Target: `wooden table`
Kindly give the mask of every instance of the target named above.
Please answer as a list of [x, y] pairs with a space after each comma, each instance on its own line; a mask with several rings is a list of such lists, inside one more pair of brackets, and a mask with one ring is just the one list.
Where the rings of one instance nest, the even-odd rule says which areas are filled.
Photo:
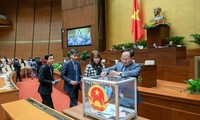
[[[83, 107], [81, 103], [80, 105], [67, 109], [63, 110], [62, 112], [66, 115], [71, 117], [77, 120], [93, 120], [95, 119], [89, 116], [83, 116]], [[136, 116], [138, 117], [134, 120], [149, 120], [147, 119], [142, 117]]]
[[[8, 103], [2, 104], [3, 109], [5, 110], [7, 114], [7, 119], [5, 120], [9, 120], [9, 118], [16, 120], [57, 120], [57, 118], [53, 116], [52, 116], [44, 111], [38, 108], [27, 101], [28, 100], [23, 99], [21, 100], [20, 100]], [[56, 112], [62, 116], [66, 117], [62, 120], [71, 120], [73, 119], [67, 116], [63, 115], [60, 113], [54, 110], [53, 112]], [[52, 108], [48, 108], [46, 109], [50, 109]], [[42, 105], [41, 103], [40, 105]], [[47, 107], [46, 105], [45, 107]]]

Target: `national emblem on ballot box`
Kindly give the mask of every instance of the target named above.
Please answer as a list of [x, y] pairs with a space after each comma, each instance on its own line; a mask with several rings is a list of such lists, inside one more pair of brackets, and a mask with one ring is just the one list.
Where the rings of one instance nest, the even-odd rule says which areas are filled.
[[101, 119], [109, 120], [107, 119], [116, 120], [122, 120], [134, 118], [137, 116], [137, 91], [136, 78], [130, 77], [126, 78], [118, 77], [119, 76], [114, 77], [110, 77], [108, 76], [104, 78], [102, 78], [99, 76], [96, 76], [92, 77], [87, 77], [83, 78], [82, 85], [83, 85], [82, 89], [83, 97], [83, 111], [84, 115], [93, 117], [97, 119]]

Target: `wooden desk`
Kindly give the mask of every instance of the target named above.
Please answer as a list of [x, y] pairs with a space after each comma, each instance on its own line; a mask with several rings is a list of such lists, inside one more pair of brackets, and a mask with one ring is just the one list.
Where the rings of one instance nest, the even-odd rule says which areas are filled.
[[60, 113], [42, 104], [33, 99], [30, 100], [32, 100], [38, 104], [39, 104], [40, 107], [45, 107], [44, 110], [38, 108], [26, 100], [24, 99], [22, 100], [20, 100], [8, 103], [2, 104], [3, 109], [6, 111], [7, 115], [6, 119], [3, 120], [9, 120], [9, 118], [16, 120], [57, 120], [58, 118], [51, 115], [44, 111], [51, 109], [49, 110], [53, 110], [53, 111], [50, 112], [52, 113], [56, 112], [54, 113], [58, 114], [59, 118], [61, 115], [62, 119], [63, 120], [71, 120], [73, 119], [67, 116], [63, 115]]
[[148, 88], [146, 87], [140, 87], [139, 85], [138, 89], [142, 97], [142, 102], [143, 103], [139, 104], [138, 111], [138, 115], [153, 120], [200, 120], [200, 109], [199, 111], [200, 105], [200, 95], [188, 94], [186, 93], [185, 89], [187, 86], [187, 84], [180, 83], [167, 81], [161, 80], [157, 80], [157, 87]]
[[[0, 78], [0, 88], [2, 88], [6, 86], [6, 80], [5, 82], [4, 78]], [[11, 91], [12, 89], [13, 88], [9, 87], [6, 89], [0, 89], [0, 93], [8, 91]]]
[[[6, 76], [2, 75], [1, 74], [0, 83], [0, 88], [2, 88], [6, 86], [6, 82], [10, 82], [11, 87], [9, 87], [6, 89], [1, 89], [0, 92], [0, 104], [1, 104], [17, 100], [19, 99], [19, 90], [15, 85], [12, 80], [12, 75], [14, 74], [11, 74], [8, 79], [10, 80], [4, 80], [4, 77]], [[0, 108], [0, 120], [4, 120], [6, 115], [5, 115], [3, 111], [4, 111], [1, 105]]]
[[[156, 65], [176, 65], [177, 61], [177, 60], [181, 60], [186, 59], [186, 48], [184, 47], [168, 47], [166, 48], [156, 48], [138, 49], [134, 49], [134, 59], [136, 62], [137, 63], [144, 63], [146, 59], [147, 60], [155, 60]], [[114, 63], [113, 60], [119, 60], [120, 62], [121, 53], [121, 49], [120, 51], [104, 52], [99, 52], [103, 60], [104, 58], [108, 64]]]
[[[3, 78], [0, 78], [0, 88], [4, 86], [5, 86], [5, 82], [4, 82]], [[1, 93], [3, 90], [0, 90]]]
[[142, 81], [138, 82], [138, 86], [147, 87], [156, 87], [157, 85], [157, 80], [156, 76], [157, 72], [157, 68], [156, 65], [142, 65], [142, 69], [140, 74], [142, 78]]
[[184, 47], [169, 47], [165, 48], [157, 48], [141, 49], [142, 50], [134, 49], [134, 50], [135, 53], [134, 58], [137, 63], [144, 63], [146, 59], [147, 60], [155, 60], [156, 65], [176, 65], [177, 61], [180, 60], [186, 59], [186, 48]]
[[[95, 119], [89, 116], [83, 116], [83, 108], [82, 104], [68, 109], [63, 110], [62, 112], [68, 116], [69, 116], [77, 120], [93, 120]], [[134, 120], [149, 120], [147, 119], [142, 117], [136, 116], [138, 117]]]

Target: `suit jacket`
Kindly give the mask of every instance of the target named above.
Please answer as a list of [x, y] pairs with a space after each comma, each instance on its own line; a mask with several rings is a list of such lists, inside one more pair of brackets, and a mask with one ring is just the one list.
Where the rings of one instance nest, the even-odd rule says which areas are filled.
[[[114, 70], [118, 72], [122, 72], [123, 73], [123, 77], [136, 77], [136, 79], [139, 75], [141, 70], [141, 66], [142, 65], [138, 64], [132, 62], [126, 69], [128, 70], [124, 71], [123, 72], [124, 67], [125, 67], [123, 63], [122, 62], [118, 62], [116, 65], [109, 67], [103, 71], [106, 72], [108, 74], [110, 70]], [[141, 96], [137, 90], [137, 103], [140, 103], [142, 101]]]
[[[39, 72], [39, 76], [38, 79], [40, 83], [38, 90], [38, 92], [42, 95], [50, 95], [52, 92], [52, 81], [54, 81], [53, 67], [48, 65], [49, 64], [45, 64], [40, 68]], [[52, 68], [50, 73], [50, 67]]]
[[[64, 91], [65, 91], [69, 93], [70, 91], [74, 89], [74, 87], [75, 87], [79, 89], [80, 88], [80, 84], [78, 84], [75, 86], [71, 85], [70, 83], [71, 81], [76, 79], [76, 77], [74, 67], [73, 62], [70, 58], [70, 60], [66, 61], [63, 66], [61, 72], [60, 76], [64, 81], [64, 89], [63, 87]], [[80, 64], [79, 62], [75, 62], [77, 63], [77, 67], [79, 71], [79, 74], [78, 81], [81, 81], [81, 74], [82, 76]]]
[[124, 71], [123, 72], [124, 67], [125, 67], [123, 63], [122, 62], [118, 62], [116, 65], [109, 67], [103, 71], [106, 72], [108, 74], [110, 70], [114, 70], [118, 72], [122, 72], [123, 73], [123, 77], [138, 77], [140, 73], [141, 69], [141, 65], [135, 63], [131, 63], [126, 69], [128, 70]]
[[18, 61], [14, 61], [13, 66], [15, 70], [15, 71], [20, 72], [21, 70], [21, 66]]

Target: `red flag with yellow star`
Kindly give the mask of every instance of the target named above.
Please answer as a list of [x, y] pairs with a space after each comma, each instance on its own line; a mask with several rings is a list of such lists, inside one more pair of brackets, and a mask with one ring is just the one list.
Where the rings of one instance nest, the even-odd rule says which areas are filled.
[[142, 26], [142, 22], [140, 18], [140, 16], [141, 18], [140, 13], [137, 0], [132, 0], [134, 1], [133, 6], [132, 12], [131, 23], [131, 31], [133, 35], [134, 41], [135, 42], [140, 39], [144, 32]]

